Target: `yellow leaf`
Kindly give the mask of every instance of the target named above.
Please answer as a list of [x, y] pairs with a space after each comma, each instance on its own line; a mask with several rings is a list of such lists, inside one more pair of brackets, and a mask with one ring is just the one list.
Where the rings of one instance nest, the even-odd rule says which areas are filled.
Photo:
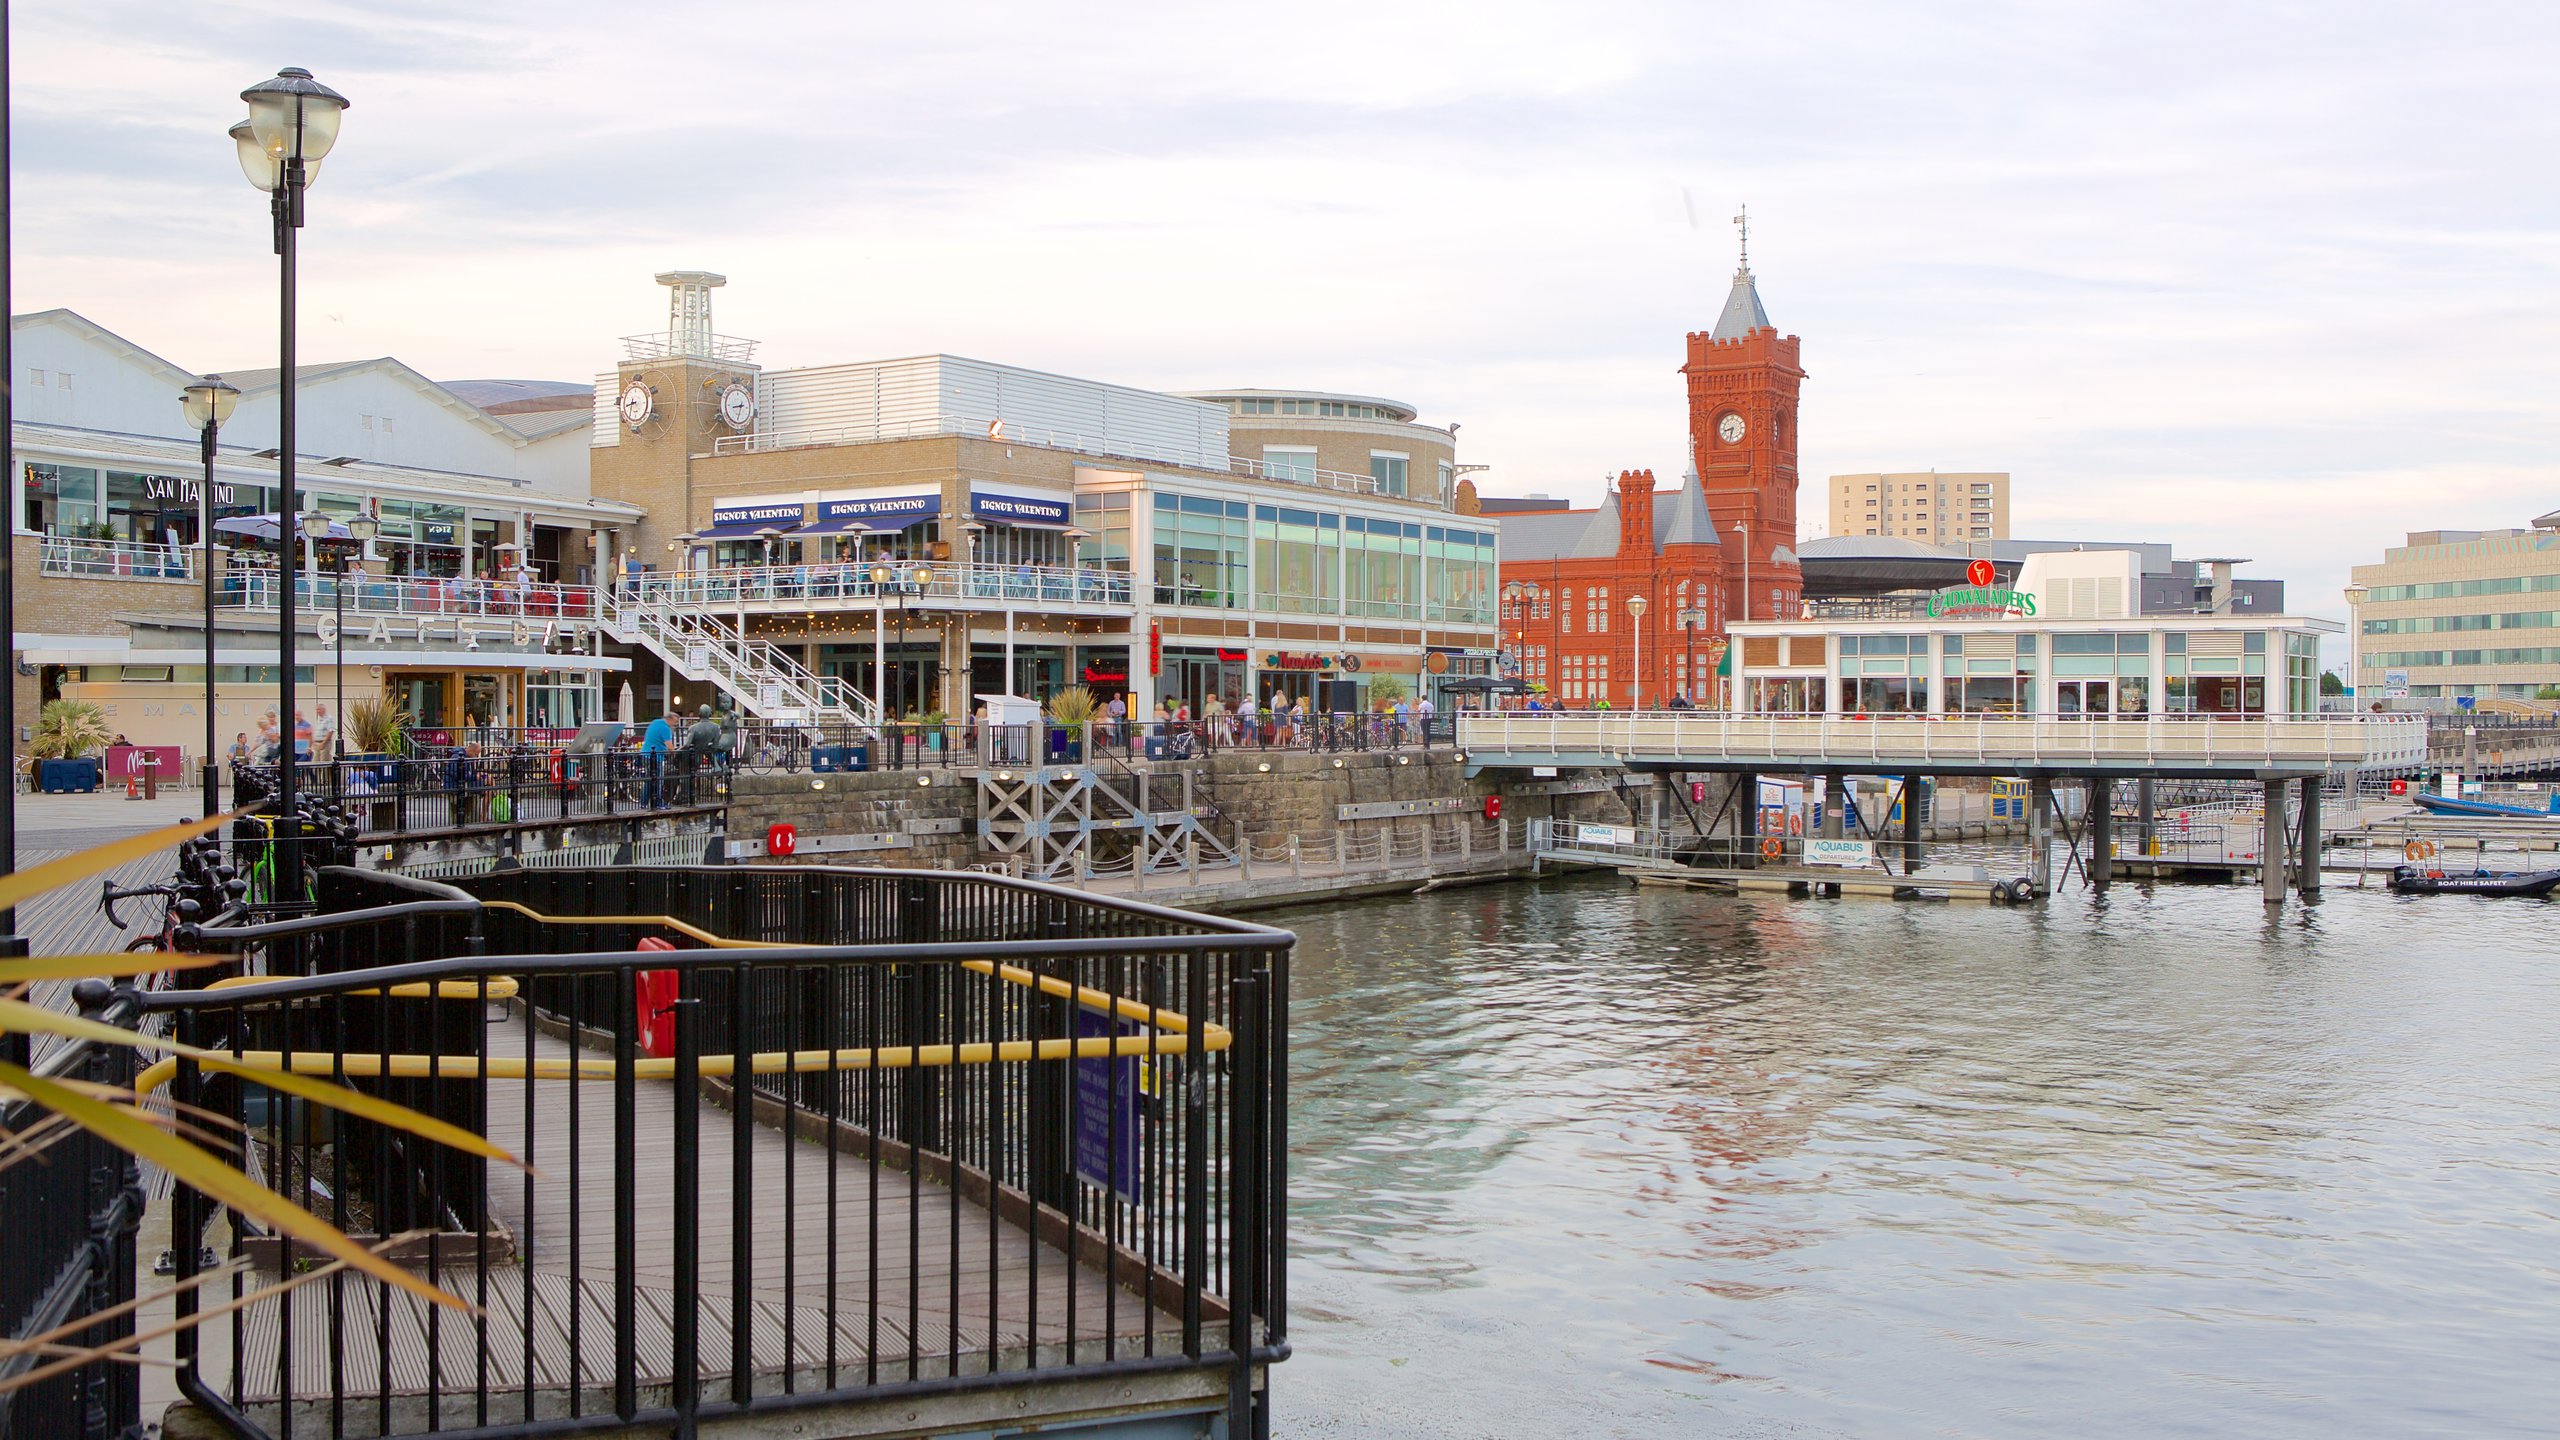
[[158, 973], [162, 971], [194, 969], [229, 964], [232, 957], [151, 952], [121, 953], [0, 960], [0, 985], [13, 985], [36, 981], [93, 978], [121, 978]]
[[0, 878], [0, 909], [14, 907], [31, 898], [149, 856], [216, 829], [248, 812], [242, 810], [204, 819], [183, 822], [103, 844]]
[[433, 1303], [471, 1314], [474, 1308], [366, 1249], [322, 1220], [199, 1149], [169, 1135], [120, 1107], [97, 1102], [16, 1066], [0, 1063], [0, 1080], [141, 1160], [157, 1165], [195, 1190], [288, 1236]]
[[478, 1136], [414, 1111], [326, 1081], [290, 1074], [274, 1066], [237, 1060], [218, 1051], [208, 1051], [14, 1000], [0, 1000], [0, 1025], [138, 1049], [162, 1050], [197, 1060], [207, 1068], [228, 1071], [318, 1103], [521, 1168], [523, 1162]]
[[444, 1121], [334, 1083], [259, 1064], [238, 1062], [210, 1055], [198, 1055], [198, 1063], [205, 1069], [232, 1073], [269, 1088], [285, 1092], [432, 1141], [530, 1171], [529, 1166], [482, 1137]]

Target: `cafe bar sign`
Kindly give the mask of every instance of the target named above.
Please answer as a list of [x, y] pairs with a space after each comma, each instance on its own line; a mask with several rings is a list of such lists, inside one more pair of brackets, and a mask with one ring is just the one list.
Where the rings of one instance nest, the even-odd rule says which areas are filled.
[[2033, 617], [2037, 612], [2036, 600], [2031, 593], [1996, 585], [1996, 572], [1990, 561], [1977, 559], [1968, 567], [1967, 584], [1940, 589], [1928, 596], [1927, 613], [1932, 618], [1980, 618]]

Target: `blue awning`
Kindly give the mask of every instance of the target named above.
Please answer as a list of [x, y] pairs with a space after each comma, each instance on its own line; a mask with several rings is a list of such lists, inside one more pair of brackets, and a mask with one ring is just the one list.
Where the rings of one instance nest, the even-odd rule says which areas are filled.
[[762, 531], [787, 532], [797, 529], [806, 517], [805, 507], [797, 502], [747, 505], [715, 506], [711, 525], [699, 533], [697, 538], [711, 540], [730, 540], [752, 538]]
[[865, 494], [820, 501], [816, 522], [805, 533], [838, 533], [855, 527], [843, 522], [857, 522], [873, 531], [893, 531], [938, 518], [943, 505], [939, 490], [922, 492]]

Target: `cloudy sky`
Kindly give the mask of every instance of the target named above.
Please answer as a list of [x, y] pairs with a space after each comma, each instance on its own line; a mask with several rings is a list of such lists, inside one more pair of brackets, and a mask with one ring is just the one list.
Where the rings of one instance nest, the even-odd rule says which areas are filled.
[[1819, 527], [1821, 476], [1880, 467], [2009, 470], [2021, 536], [2172, 541], [2182, 554], [2248, 554], [2295, 585], [2295, 609], [2340, 615], [2345, 568], [2413, 528], [2515, 525], [2560, 503], [2560, 204], [2551, 179], [2560, 149], [2560, 8], [2547, 4], [1678, 4], [1165, 6], [546, 3], [256, 7], [22, 0], [16, 7], [16, 308], [70, 306], [187, 366], [272, 364], [273, 277], [261, 200], [239, 178], [225, 136], [242, 86], [302, 64], [355, 100], [306, 231], [306, 357], [399, 356], [436, 377], [585, 378], [612, 360], [611, 338], [663, 323], [659, 268], [722, 270], [719, 323], [779, 367], [941, 350], [1144, 386], [1306, 386], [1398, 396], [1463, 427], [1463, 458], [1492, 466], [1487, 489], [1592, 498], [1616, 469], [1682, 467], [1681, 334], [1712, 322], [1734, 266], [1732, 213], [1749, 202], [1754, 263], [1772, 319], [1805, 339], [1804, 513]]

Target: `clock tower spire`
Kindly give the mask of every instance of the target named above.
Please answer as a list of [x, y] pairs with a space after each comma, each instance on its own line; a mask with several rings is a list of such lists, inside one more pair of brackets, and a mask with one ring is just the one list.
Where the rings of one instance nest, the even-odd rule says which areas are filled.
[[[1740, 262], [1713, 330], [1689, 333], [1683, 374], [1687, 382], [1693, 459], [1726, 558], [1727, 616], [1764, 620], [1791, 611], [1801, 592], [1801, 574], [1796, 562], [1797, 408], [1802, 369], [1800, 337], [1778, 335], [1760, 299], [1748, 261], [1747, 208], [1734, 218], [1740, 233]], [[1748, 552], [1749, 596], [1743, 594], [1745, 548]]]

